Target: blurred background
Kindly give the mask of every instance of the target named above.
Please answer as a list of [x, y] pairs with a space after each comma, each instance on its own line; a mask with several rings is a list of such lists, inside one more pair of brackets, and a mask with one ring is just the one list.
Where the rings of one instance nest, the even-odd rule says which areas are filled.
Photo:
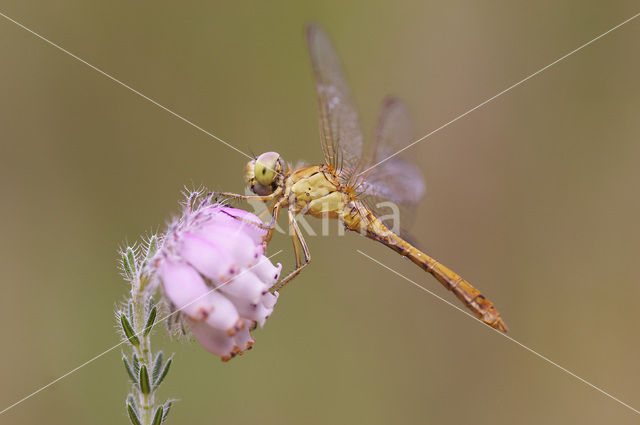
[[[424, 172], [428, 188], [412, 231], [427, 252], [468, 279], [496, 304], [511, 330], [509, 335], [633, 406], [640, 407], [638, 326], [640, 211], [637, 183], [640, 179], [639, 20], [631, 22], [413, 147], [411, 153]], [[315, 2], [202, 2], [64, 0], [53, 2], [3, 0], [0, 11], [246, 152], [277, 151], [290, 161], [321, 162], [315, 94], [303, 36], [303, 25], [312, 20], [326, 27], [342, 58], [369, 137], [383, 96], [390, 92], [406, 100], [415, 122], [416, 137], [424, 135], [638, 12], [636, 1], [513, 1]], [[162, 226], [177, 208], [183, 186], [242, 192], [245, 158], [3, 18], [0, 22], [0, 188], [0, 259], [2, 343], [0, 369], [0, 410], [117, 343], [112, 310], [128, 291], [116, 267], [118, 247]], [[168, 424], [349, 424], [638, 423], [635, 413], [355, 252], [357, 248], [459, 305], [435, 280], [388, 249], [353, 234], [308, 238], [313, 264], [283, 292], [275, 312], [249, 353], [224, 365], [197, 344], [169, 340], [161, 329], [153, 341], [177, 356], [161, 395], [178, 398]], [[0, 416], [0, 424], [126, 424], [124, 399], [129, 389], [118, 348]], [[270, 249], [289, 270], [294, 263], [288, 237], [277, 235]]]

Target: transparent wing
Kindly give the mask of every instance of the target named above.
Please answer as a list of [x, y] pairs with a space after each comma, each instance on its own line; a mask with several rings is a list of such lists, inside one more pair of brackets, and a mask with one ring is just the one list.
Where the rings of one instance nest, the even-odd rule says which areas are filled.
[[386, 159], [412, 141], [412, 127], [406, 107], [400, 100], [388, 96], [384, 101], [378, 123], [371, 155], [371, 168], [365, 173], [362, 180], [357, 188], [366, 204], [378, 217], [382, 217], [397, 214], [387, 202], [395, 203], [399, 211], [398, 219], [403, 229], [407, 228], [411, 225], [413, 212], [425, 193], [425, 185], [423, 176], [419, 168], [407, 157], [400, 154], [389, 159]]
[[358, 115], [347, 83], [344, 74], [341, 62], [327, 34], [320, 27], [313, 25], [308, 25], [306, 33], [307, 42], [315, 80], [319, 105], [319, 110], [321, 141], [324, 157], [327, 164], [331, 165], [335, 168], [342, 183], [349, 184], [351, 178], [360, 168], [362, 154], [363, 138]]

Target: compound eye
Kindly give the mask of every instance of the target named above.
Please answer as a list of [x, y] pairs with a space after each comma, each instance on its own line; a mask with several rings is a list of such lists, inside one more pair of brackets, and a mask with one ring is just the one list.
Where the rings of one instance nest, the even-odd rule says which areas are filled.
[[279, 155], [274, 152], [269, 152], [259, 156], [255, 162], [254, 173], [256, 179], [262, 186], [270, 186], [276, 178]]

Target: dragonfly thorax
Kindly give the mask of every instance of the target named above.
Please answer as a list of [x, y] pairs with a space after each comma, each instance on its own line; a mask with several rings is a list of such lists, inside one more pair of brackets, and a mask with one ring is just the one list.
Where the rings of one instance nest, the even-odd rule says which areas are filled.
[[271, 194], [279, 187], [283, 185], [284, 179], [284, 162], [278, 153], [274, 152], [267, 152], [262, 154], [255, 159], [247, 163], [245, 171], [245, 179], [250, 188], [255, 194], [263, 196]]

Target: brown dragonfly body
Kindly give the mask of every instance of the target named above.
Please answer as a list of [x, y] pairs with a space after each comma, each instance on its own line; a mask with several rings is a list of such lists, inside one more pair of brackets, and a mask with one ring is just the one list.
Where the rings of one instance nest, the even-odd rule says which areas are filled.
[[469, 283], [453, 271], [441, 264], [400, 237], [383, 224], [368, 207], [358, 200], [351, 188], [342, 186], [332, 167], [325, 165], [307, 167], [293, 171], [285, 180], [285, 188], [281, 207], [286, 207], [295, 214], [303, 213], [319, 218], [327, 216], [341, 220], [347, 229], [360, 233], [387, 246], [407, 258], [432, 275], [446, 288], [451, 291], [480, 319], [495, 328], [506, 332], [507, 328], [493, 304]]
[[395, 153], [401, 145], [410, 142], [410, 124], [406, 110], [400, 100], [389, 98], [384, 103], [372, 149], [367, 155], [363, 154], [361, 133], [357, 114], [338, 58], [326, 34], [319, 27], [311, 26], [307, 32], [307, 40], [315, 77], [320, 109], [321, 142], [326, 164], [290, 170], [276, 152], [266, 152], [247, 164], [245, 179], [256, 196], [245, 196], [227, 193], [223, 195], [241, 199], [265, 201], [272, 216], [270, 231], [264, 243], [270, 240], [280, 209], [287, 209], [297, 268], [272, 287], [273, 292], [281, 289], [310, 263], [310, 253], [295, 218], [299, 214], [338, 219], [349, 229], [384, 244], [424, 269], [455, 294], [480, 320], [505, 333], [508, 329], [493, 304], [468, 282], [411, 244], [389, 228], [377, 213], [373, 200], [385, 200], [410, 208], [419, 202], [425, 192], [421, 173], [409, 158], [403, 158]]

